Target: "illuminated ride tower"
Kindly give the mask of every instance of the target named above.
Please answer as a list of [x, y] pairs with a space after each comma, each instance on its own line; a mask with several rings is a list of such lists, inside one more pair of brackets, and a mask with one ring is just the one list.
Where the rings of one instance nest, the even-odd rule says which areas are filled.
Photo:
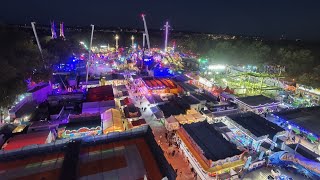
[[146, 35], [147, 34], [143, 33], [143, 43], [142, 47], [144, 50], [145, 47]]
[[131, 48], [134, 49], [134, 39], [135, 39], [133, 35], [131, 37], [131, 42], [132, 40], [131, 44]]
[[147, 42], [148, 49], [150, 49], [150, 44], [148, 31], [146, 22], [145, 18], [145, 14], [142, 14], [141, 16], [143, 20], [144, 24], [145, 34]]
[[64, 24], [62, 21], [60, 24], [60, 37], [63, 39], [65, 39], [64, 30]]
[[115, 49], [116, 47], [116, 52], [118, 52], [119, 45], [118, 44], [119, 36], [117, 34], [115, 37], [116, 42]]
[[164, 49], [166, 53], [167, 51], [168, 37], [168, 33], [170, 25], [169, 26], [168, 20], [164, 26], [165, 30], [165, 48]]
[[54, 21], [52, 21], [51, 24], [51, 39], [56, 39], [57, 38], [56, 29]]

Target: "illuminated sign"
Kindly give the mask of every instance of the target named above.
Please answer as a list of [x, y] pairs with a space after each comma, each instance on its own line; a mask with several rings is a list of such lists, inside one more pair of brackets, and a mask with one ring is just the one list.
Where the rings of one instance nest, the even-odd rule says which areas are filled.
[[200, 77], [199, 80], [200, 83], [203, 84], [208, 87], [212, 87], [213, 85], [211, 82], [204, 78]]
[[223, 70], [227, 67], [224, 65], [210, 65], [208, 68], [211, 70]]

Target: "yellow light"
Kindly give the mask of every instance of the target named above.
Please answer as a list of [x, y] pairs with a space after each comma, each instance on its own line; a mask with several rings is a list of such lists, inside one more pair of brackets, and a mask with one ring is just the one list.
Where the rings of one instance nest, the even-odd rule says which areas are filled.
[[131, 40], [134, 40], [134, 36], [133, 37], [132, 35]]
[[115, 39], [119, 39], [119, 36], [117, 35], [116, 34]]

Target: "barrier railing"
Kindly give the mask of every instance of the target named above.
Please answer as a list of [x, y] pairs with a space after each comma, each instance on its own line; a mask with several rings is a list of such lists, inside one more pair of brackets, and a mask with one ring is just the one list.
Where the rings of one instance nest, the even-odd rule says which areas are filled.
[[0, 150], [0, 161], [6, 161], [12, 159], [16, 159], [34, 155], [38, 155], [45, 154], [53, 152], [61, 152], [66, 150], [66, 147], [68, 143], [72, 140], [80, 140], [84, 146], [91, 145], [89, 146], [101, 143], [105, 143], [123, 140], [124, 139], [140, 137], [144, 136], [147, 132], [149, 126], [142, 126], [133, 129], [122, 132], [115, 132], [109, 133], [105, 135], [93, 136], [80, 137], [76, 138], [71, 138], [59, 139], [52, 143], [45, 144], [39, 145], [32, 145], [24, 147], [20, 149], [17, 149], [8, 151]]

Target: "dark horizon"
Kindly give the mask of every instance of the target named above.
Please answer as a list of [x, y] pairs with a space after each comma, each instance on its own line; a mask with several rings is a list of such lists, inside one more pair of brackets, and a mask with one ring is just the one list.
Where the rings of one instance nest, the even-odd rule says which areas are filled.
[[32, 0], [20, 2], [18, 6], [15, 1], [4, 1], [0, 7], [0, 21], [9, 24], [28, 24], [32, 21], [36, 21], [39, 24], [49, 24], [52, 19], [57, 22], [64, 21], [66, 26], [83, 26], [93, 24], [97, 27], [128, 27], [142, 29], [143, 25], [140, 14], [145, 12], [148, 26], [151, 29], [161, 29], [167, 19], [174, 30], [179, 31], [221, 34], [236, 35], [257, 36], [274, 39], [279, 38], [283, 35], [288, 39], [298, 39], [315, 41], [320, 40], [320, 22], [317, 21], [320, 19], [320, 2], [289, 0], [278, 1], [274, 0], [270, 0], [266, 2], [261, 2], [250, 0], [237, 1], [235, 0], [230, 0], [226, 2], [216, 1], [211, 1], [207, 2], [203, 0], [197, 1], [184, 1], [178, 0], [173, 2], [166, 0], [159, 1], [153, 0], [144, 0], [133, 2], [129, 0], [115, 1], [108, 2], [100, 0], [90, 3], [84, 0], [72, 1], [65, 2], [61, 0], [57, 0], [53, 2], [48, 2]]

